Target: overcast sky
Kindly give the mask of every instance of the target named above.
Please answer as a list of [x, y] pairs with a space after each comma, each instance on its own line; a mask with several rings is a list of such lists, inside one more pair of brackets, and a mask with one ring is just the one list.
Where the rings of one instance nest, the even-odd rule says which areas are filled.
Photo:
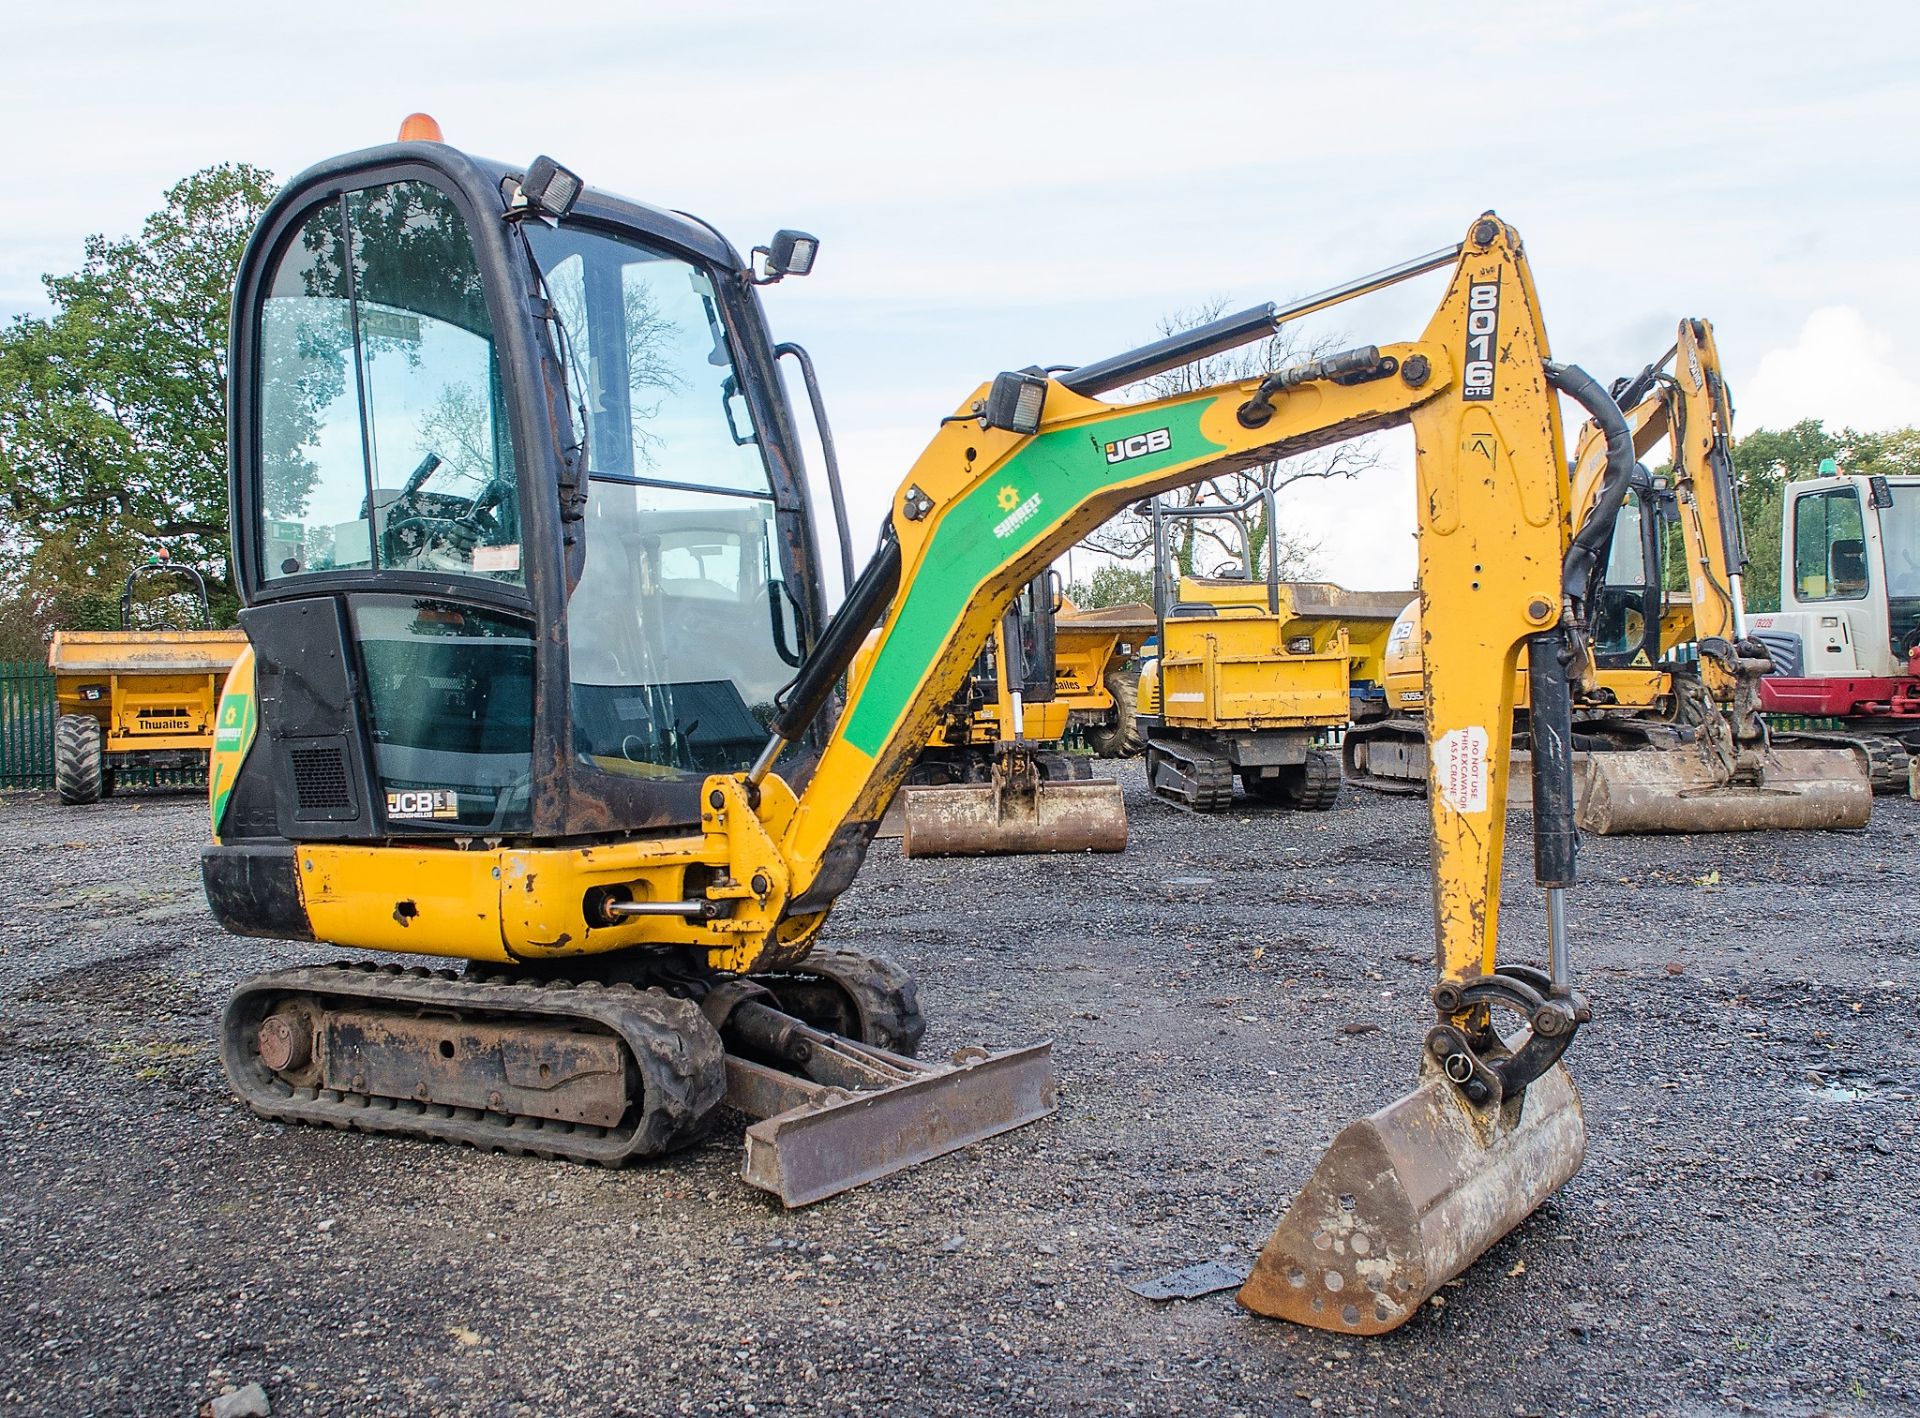
[[[784, 224], [823, 238], [816, 274], [767, 292], [776, 333], [814, 350], [849, 471], [861, 547], [938, 417], [999, 368], [1090, 360], [1150, 339], [1162, 315], [1212, 297], [1238, 306], [1305, 293], [1454, 241], [1490, 206], [1527, 239], [1554, 350], [1606, 380], [1664, 351], [1682, 314], [1714, 320], [1744, 429], [1815, 416], [1868, 429], [1920, 422], [1920, 378], [1897, 342], [1919, 328], [1920, 7], [1906, 4], [1639, 4], [1508, 6], [1211, 3], [1149, 4], [506, 4], [154, 5], [93, 2], [13, 11], [0, 128], [9, 176], [0, 209], [0, 313], [44, 309], [39, 274], [75, 268], [87, 232], [130, 233], [177, 177], [220, 159], [247, 159], [286, 177], [328, 155], [388, 140], [407, 111], [433, 112], [453, 144], [511, 161], [549, 152], [594, 184], [707, 217], [744, 249]], [[1413, 506], [1405, 443], [1391, 442], [1386, 469], [1294, 500], [1289, 512], [1333, 578], [1371, 589], [1411, 584]], [[1372, 343], [1413, 337], [1441, 292], [1435, 276], [1346, 307], [1318, 329]]]

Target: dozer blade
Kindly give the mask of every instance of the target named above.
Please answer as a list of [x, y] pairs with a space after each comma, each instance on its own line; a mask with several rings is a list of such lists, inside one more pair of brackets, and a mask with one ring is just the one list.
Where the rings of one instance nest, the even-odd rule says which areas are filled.
[[901, 790], [904, 801], [903, 854], [908, 857], [955, 856], [1124, 850], [1128, 838], [1123, 792], [1113, 780], [1048, 780], [1030, 794], [997, 793], [993, 784], [912, 787]]
[[1789, 829], [1852, 829], [1866, 826], [1872, 809], [1872, 791], [1857, 755], [1847, 749], [1793, 749], [1768, 752], [1761, 785], [1722, 784], [1702, 756], [1687, 752], [1653, 750], [1587, 754], [1576, 822], [1581, 828], [1599, 835], [1647, 833], [1700, 833]]
[[1472, 1109], [1446, 1080], [1434, 1073], [1419, 1088], [1341, 1131], [1272, 1235], [1237, 1299], [1255, 1312], [1337, 1332], [1376, 1335], [1396, 1328], [1443, 1284], [1461, 1272], [1569, 1179], [1585, 1158], [1585, 1130], [1579, 1097], [1562, 1065], [1554, 1065], [1529, 1086], [1521, 1099], [1485, 1111]]
[[1057, 1108], [1057, 1087], [1051, 1061], [1050, 1042], [996, 1054], [969, 1049], [949, 1067], [932, 1066], [879, 1051], [870, 1053], [901, 1071], [898, 1082], [858, 1091], [810, 1083], [764, 1065], [729, 1054], [729, 1104], [764, 1119], [747, 1128], [742, 1180], [778, 1196], [787, 1207], [805, 1206], [1053, 1114]]

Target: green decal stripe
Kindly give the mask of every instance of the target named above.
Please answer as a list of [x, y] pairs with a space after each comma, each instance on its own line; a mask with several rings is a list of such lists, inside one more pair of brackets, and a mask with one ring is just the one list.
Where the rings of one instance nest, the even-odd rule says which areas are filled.
[[[210, 813], [214, 834], [218, 834], [225, 807], [257, 729], [257, 711], [255, 694], [248, 692], [224, 696], [218, 711], [215, 752], [211, 755], [212, 771], [210, 783], [211, 802]], [[231, 776], [223, 772], [228, 761], [234, 765]]]
[[[927, 549], [920, 575], [895, 609], [895, 618], [847, 721], [843, 738], [870, 757], [877, 757], [981, 584], [1042, 539], [1051, 527], [1097, 493], [1203, 457], [1225, 447], [1202, 434], [1199, 422], [1214, 400], [1202, 399], [1138, 414], [1125, 414], [1037, 436], [992, 476], [949, 508]], [[1109, 465], [1107, 445], [1163, 428], [1170, 431], [1169, 447]]]

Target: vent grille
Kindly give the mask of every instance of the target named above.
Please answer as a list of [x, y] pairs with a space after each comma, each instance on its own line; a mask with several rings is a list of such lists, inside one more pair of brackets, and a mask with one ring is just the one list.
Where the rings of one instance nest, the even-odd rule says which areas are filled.
[[300, 812], [352, 810], [353, 800], [349, 787], [343, 748], [337, 746], [316, 748], [296, 748], [289, 751]]

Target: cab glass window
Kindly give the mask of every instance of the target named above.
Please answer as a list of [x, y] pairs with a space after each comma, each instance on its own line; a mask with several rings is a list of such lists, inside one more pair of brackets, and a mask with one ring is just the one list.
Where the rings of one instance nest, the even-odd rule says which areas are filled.
[[583, 572], [567, 607], [573, 739], [576, 758], [608, 774], [652, 779], [691, 778], [748, 767], [766, 742], [776, 695], [794, 677], [808, 634], [795, 570], [710, 273], [676, 254], [583, 226], [528, 229], [556, 314], [556, 333], [576, 401], [585, 408], [589, 495], [582, 528], [586, 548]]
[[404, 571], [471, 575], [519, 584], [523, 579], [515, 468], [491, 323], [469, 230], [450, 196], [423, 182], [399, 182], [362, 189], [313, 209], [279, 258], [262, 311], [258, 342], [260, 433], [259, 541], [263, 573], [269, 580], [324, 571]]
[[1637, 489], [1631, 489], [1617, 514], [1605, 573], [1594, 617], [1594, 649], [1596, 654], [1617, 664], [1630, 662], [1648, 647], [1648, 628], [1658, 620], [1657, 592], [1648, 557], [1648, 520], [1651, 510]]
[[1892, 507], [1881, 509], [1879, 518], [1889, 596], [1894, 599], [1920, 599], [1920, 486], [1909, 484], [1891, 485]]
[[1846, 600], [1864, 598], [1868, 589], [1868, 569], [1862, 513], [1857, 493], [1851, 487], [1801, 496], [1794, 506], [1794, 570], [1796, 597], [1802, 601]]
[[531, 820], [530, 792], [534, 658], [531, 628], [523, 621], [436, 599], [372, 595], [352, 598], [352, 621], [361, 662], [375, 773], [384, 792], [387, 824], [391, 832], [496, 834], [527, 830]]

